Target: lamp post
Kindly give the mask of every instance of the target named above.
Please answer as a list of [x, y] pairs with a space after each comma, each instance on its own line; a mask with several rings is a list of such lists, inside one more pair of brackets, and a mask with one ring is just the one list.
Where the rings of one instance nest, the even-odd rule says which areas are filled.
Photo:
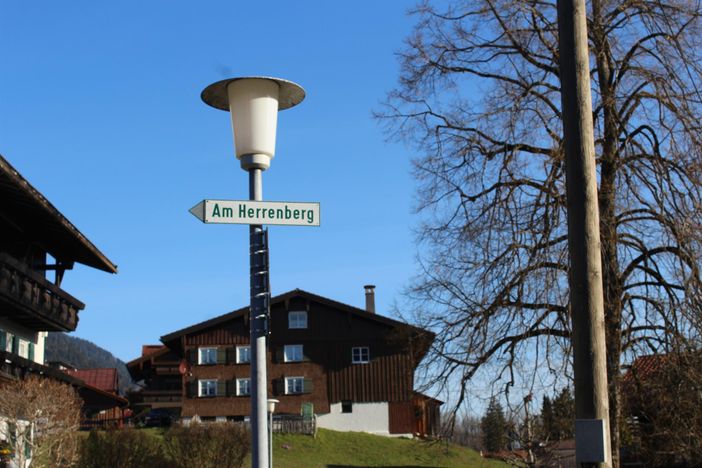
[[267, 399], [268, 407], [268, 413], [269, 419], [268, 423], [269, 433], [269, 467], [272, 468], [273, 466], [273, 412], [274, 414], [276, 404], [280, 401], [276, 399]]
[[[274, 156], [278, 111], [292, 107], [300, 103], [305, 97], [305, 92], [299, 85], [283, 79], [267, 77], [240, 77], [219, 81], [206, 87], [201, 94], [202, 100], [212, 107], [230, 112], [237, 158], [240, 162], [242, 169], [249, 173], [249, 200], [262, 201], [262, 172], [270, 167], [270, 161]], [[270, 294], [268, 290], [267, 237], [261, 225], [250, 225], [250, 312], [251, 386], [252, 466], [258, 468], [268, 468], [268, 434], [266, 427], [267, 375], [266, 368], [266, 339], [268, 331], [268, 311]]]

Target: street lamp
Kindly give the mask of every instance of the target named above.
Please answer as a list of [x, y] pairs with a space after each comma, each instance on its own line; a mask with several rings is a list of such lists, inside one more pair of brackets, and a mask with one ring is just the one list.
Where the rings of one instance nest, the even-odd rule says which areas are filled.
[[276, 399], [267, 399], [268, 406], [269, 426], [269, 467], [272, 468], [273, 466], [273, 414], [274, 413], [276, 404], [280, 401]]
[[[249, 172], [249, 200], [262, 201], [262, 171], [268, 169], [275, 152], [275, 141], [278, 111], [292, 107], [300, 103], [306, 96], [303, 88], [292, 82], [278, 78], [264, 77], [240, 77], [219, 81], [206, 87], [201, 94], [202, 100], [210, 106], [230, 112], [231, 116], [236, 154], [242, 168]], [[270, 293], [268, 289], [267, 236], [260, 225], [250, 225], [250, 324], [252, 404], [251, 413], [253, 450], [252, 455], [252, 467], [268, 468], [268, 435], [266, 428], [267, 376], [266, 369], [266, 338], [268, 331], [268, 312]]]

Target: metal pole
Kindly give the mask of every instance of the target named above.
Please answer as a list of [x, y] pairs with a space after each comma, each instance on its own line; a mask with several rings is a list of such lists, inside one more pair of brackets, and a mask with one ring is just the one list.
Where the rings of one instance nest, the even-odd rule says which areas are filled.
[[[252, 468], [268, 468], [269, 464], [268, 455], [267, 407], [266, 337], [267, 331], [267, 294], [264, 274], [260, 274], [263, 264], [262, 244], [263, 230], [261, 225], [250, 225], [250, 266], [251, 270], [250, 283], [250, 337], [251, 355], [251, 417], [252, 439]], [[249, 170], [249, 200], [262, 201], [262, 170], [254, 168]]]
[[569, 277], [576, 408], [576, 460], [588, 466], [610, 467], [612, 463], [609, 424], [602, 274], [593, 123], [585, 0], [558, 0], [558, 11], [561, 91], [566, 165], [566, 179], [570, 265]]
[[269, 426], [269, 468], [273, 468], [273, 433], [272, 422], [273, 412], [268, 412], [269, 416], [268, 420]]

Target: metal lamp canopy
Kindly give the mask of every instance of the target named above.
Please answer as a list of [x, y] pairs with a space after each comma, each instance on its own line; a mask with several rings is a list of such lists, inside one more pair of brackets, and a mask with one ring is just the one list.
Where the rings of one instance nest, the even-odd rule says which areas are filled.
[[276, 82], [280, 88], [278, 101], [279, 105], [279, 110], [284, 110], [293, 107], [303, 101], [306, 95], [305, 90], [298, 84], [288, 80], [273, 77], [257, 76], [248, 76], [225, 79], [214, 83], [206, 87], [201, 94], [201, 99], [207, 104], [215, 108], [226, 111], [230, 110], [229, 106], [228, 85], [235, 81], [248, 79], [267, 80]]
[[243, 169], [248, 171], [253, 169], [266, 170], [275, 154], [275, 147], [278, 111], [295, 106], [305, 98], [304, 89], [292, 82], [276, 78], [264, 77], [241, 77], [219, 81], [207, 87], [201, 94], [203, 101], [212, 107], [230, 111], [236, 154]]

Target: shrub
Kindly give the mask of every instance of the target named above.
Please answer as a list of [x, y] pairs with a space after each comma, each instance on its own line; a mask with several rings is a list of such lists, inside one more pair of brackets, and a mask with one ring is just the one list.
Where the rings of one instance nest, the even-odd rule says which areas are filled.
[[198, 467], [203, 468], [237, 468], [242, 466], [244, 459], [250, 450], [251, 443], [248, 431], [239, 425], [228, 423], [219, 423], [215, 424], [192, 424], [188, 427], [173, 427], [164, 435], [164, 446], [173, 467], [184, 468]]
[[83, 468], [141, 468], [147, 466], [151, 468], [166, 468], [172, 466], [165, 457], [160, 441], [154, 436], [145, 431], [132, 429], [122, 429], [107, 431], [92, 431], [81, 445], [81, 461], [79, 466]]

